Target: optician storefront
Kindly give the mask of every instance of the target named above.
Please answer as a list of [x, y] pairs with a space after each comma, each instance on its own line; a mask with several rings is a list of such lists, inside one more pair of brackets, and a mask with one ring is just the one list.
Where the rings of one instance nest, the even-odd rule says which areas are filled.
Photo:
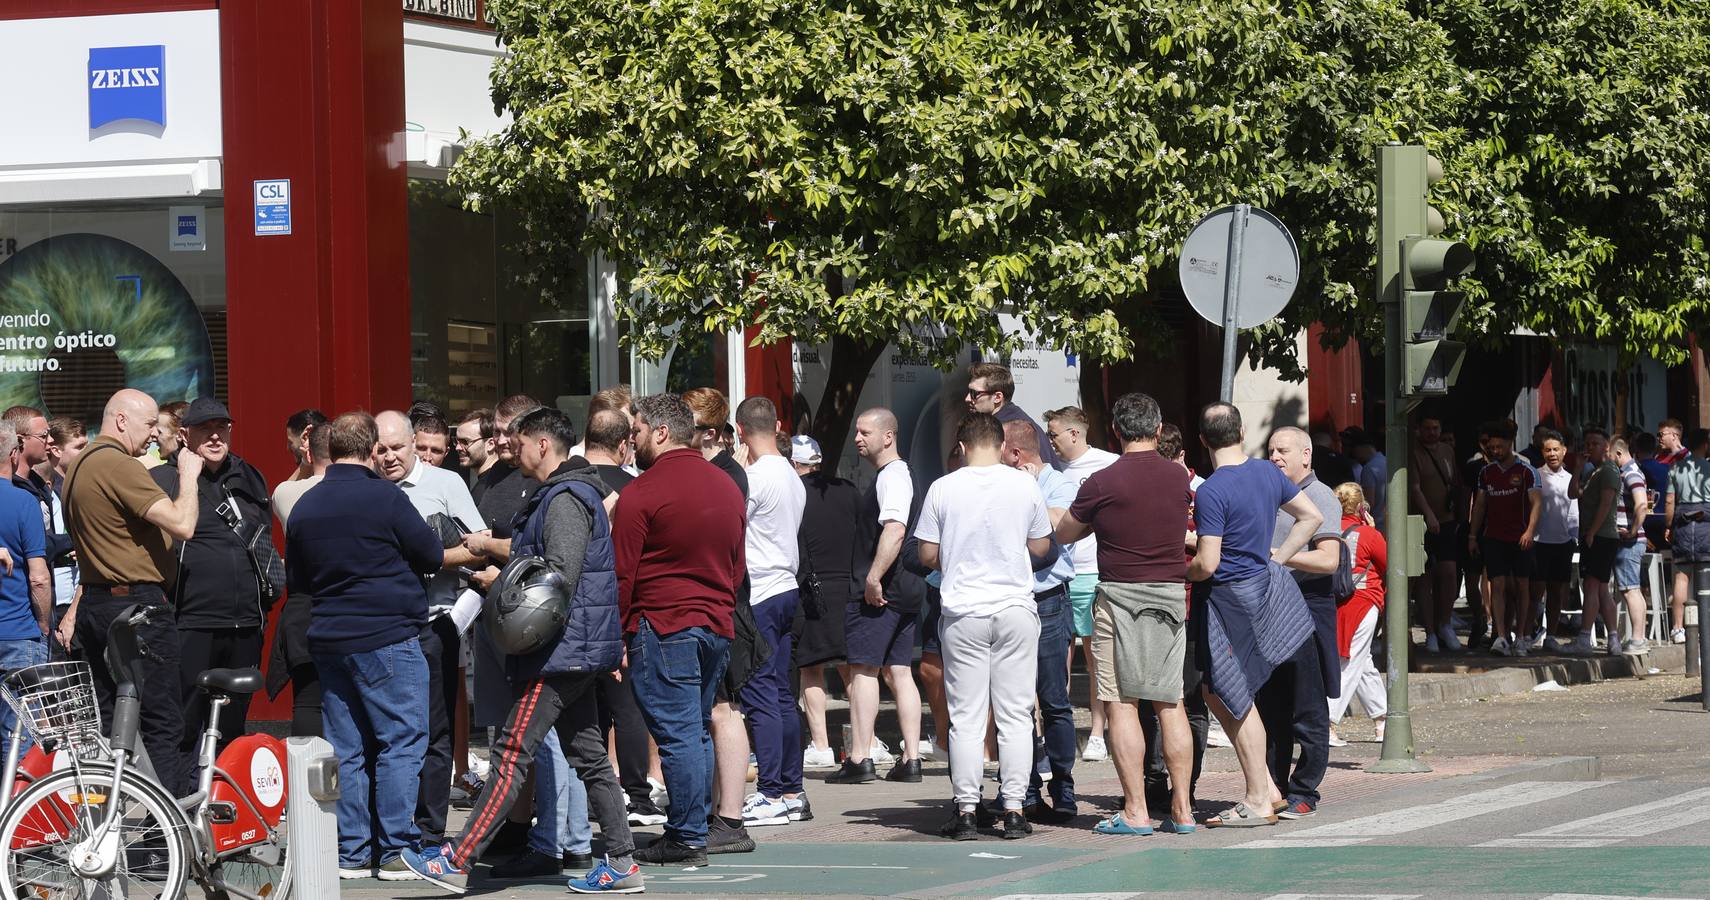
[[469, 213], [445, 180], [464, 134], [482, 136], [505, 126], [489, 98], [489, 71], [501, 54], [475, 0], [289, 0], [25, 0], [0, 7], [0, 82], [10, 86], [0, 145], [0, 407], [23, 402], [96, 423], [106, 397], [123, 385], [144, 389], [163, 402], [212, 394], [230, 402], [244, 432], [268, 437], [238, 443], [274, 479], [288, 466], [273, 434], [289, 413], [304, 406], [380, 408], [433, 399], [455, 415], [523, 390], [576, 412], [599, 386], [628, 381], [644, 391], [709, 383], [741, 395], [750, 356], [739, 335], [696, 339], [657, 366], [633, 361], [620, 348], [611, 301], [617, 273], [599, 259], [529, 260], [507, 215]]

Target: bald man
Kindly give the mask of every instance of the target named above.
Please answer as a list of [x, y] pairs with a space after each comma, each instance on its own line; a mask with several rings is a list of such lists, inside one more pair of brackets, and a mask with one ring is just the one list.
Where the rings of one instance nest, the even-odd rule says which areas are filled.
[[904, 540], [919, 508], [909, 467], [897, 451], [897, 419], [890, 410], [880, 407], [867, 410], [857, 417], [855, 443], [858, 454], [876, 470], [873, 484], [863, 493], [854, 557], [856, 592], [848, 602], [845, 623], [846, 650], [851, 672], [849, 689], [852, 742], [842, 768], [827, 779], [828, 784], [870, 783], [878, 778], [871, 756], [876, 745], [875, 734], [881, 671], [888, 669], [903, 740], [903, 753], [886, 777], [888, 781], [920, 782], [920, 696], [912, 674], [916, 619], [925, 593], [923, 580], [898, 564]]
[[[130, 604], [167, 605], [166, 583], [177, 574], [171, 540], [188, 541], [195, 534], [203, 458], [182, 447], [177, 450], [178, 488], [176, 499], [167, 496], [137, 460], [158, 436], [158, 407], [152, 396], [129, 388], [115, 394], [106, 405], [99, 437], [91, 442], [67, 471], [64, 493], [68, 526], [77, 557], [83, 592], [62, 621], [58, 639], [65, 646], [74, 633], [81, 641], [94, 676], [103, 723], [111, 723], [116, 685], [105, 658], [108, 625]], [[163, 614], [137, 632], [152, 652], [140, 664], [142, 679], [139, 685], [141, 738], [160, 783], [179, 797], [191, 793], [189, 765], [178, 747], [183, 728], [179, 635], [171, 613]]]
[[[1330, 585], [1341, 557], [1341, 506], [1332, 486], [1319, 481], [1312, 466], [1314, 448], [1309, 435], [1299, 428], [1283, 427], [1274, 432], [1269, 443], [1269, 458], [1314, 506], [1323, 520], [1305, 546], [1289, 558], [1276, 560], [1291, 570], [1312, 615], [1315, 637], [1305, 643], [1290, 661], [1278, 666], [1254, 700], [1266, 727], [1267, 757], [1273, 780], [1284, 793], [1288, 806], [1278, 814], [1281, 818], [1304, 818], [1314, 814], [1320, 799], [1318, 789], [1327, 767], [1329, 744], [1328, 698], [1339, 697], [1341, 680], [1336, 625], [1336, 601]], [[1279, 509], [1273, 529], [1272, 551], [1283, 545], [1296, 521], [1288, 511]], [[1299, 745], [1299, 758], [1295, 761], [1295, 745]]]
[[[424, 842], [437, 843], [444, 841], [452, 775], [452, 712], [456, 707], [460, 638], [449, 613], [462, 586], [457, 567], [484, 568], [487, 561], [464, 547], [459, 541], [446, 540], [443, 568], [428, 580], [429, 620], [418, 638], [428, 665], [428, 745], [422, 767], [416, 817]], [[482, 529], [483, 519], [465, 481], [453, 471], [429, 464], [417, 454], [415, 428], [406, 414], [395, 410], [382, 412], [375, 417], [379, 438], [375, 466], [383, 478], [398, 485], [424, 519], [446, 538]]]

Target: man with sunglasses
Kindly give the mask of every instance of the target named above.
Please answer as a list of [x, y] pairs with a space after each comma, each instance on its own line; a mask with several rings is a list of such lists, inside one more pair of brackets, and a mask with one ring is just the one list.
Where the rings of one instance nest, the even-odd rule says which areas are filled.
[[[50, 456], [51, 435], [46, 417], [41, 410], [27, 406], [13, 406], [0, 415], [0, 419], [14, 426], [17, 436], [16, 446], [8, 458], [12, 484], [31, 495], [40, 507], [46, 535], [46, 554], [50, 563], [63, 565], [72, 548], [70, 536], [63, 527], [63, 512], [57, 519], [54, 513], [56, 502], [53, 487], [37, 470], [45, 468]], [[55, 597], [56, 604], [68, 604], [72, 597]]]
[[1035, 431], [1039, 441], [1042, 463], [1062, 471], [1063, 463], [1048, 441], [1045, 430], [1023, 410], [1013, 402], [1015, 387], [1014, 379], [1008, 367], [997, 363], [982, 362], [970, 365], [968, 387], [964, 398], [968, 411], [993, 414], [1001, 423], [1020, 421], [1028, 423]]
[[[1088, 441], [1089, 418], [1080, 407], [1068, 406], [1045, 413], [1047, 440], [1062, 462], [1062, 471], [1078, 489], [1093, 476], [1117, 460], [1118, 454], [1090, 445]], [[1088, 672], [1099, 672], [1094, 650], [1092, 606], [1099, 581], [1097, 535], [1089, 534], [1067, 548], [1075, 573], [1069, 585], [1073, 635], [1080, 640]], [[1098, 699], [1095, 691], [1089, 700], [1091, 719], [1089, 736], [1082, 755], [1086, 761], [1098, 761], [1110, 758], [1105, 737], [1106, 712], [1105, 702]]]

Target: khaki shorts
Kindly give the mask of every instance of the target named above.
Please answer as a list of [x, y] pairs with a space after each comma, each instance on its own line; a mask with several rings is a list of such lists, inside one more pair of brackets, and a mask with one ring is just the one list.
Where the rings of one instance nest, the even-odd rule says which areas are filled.
[[[1103, 593], [1102, 589], [1093, 604], [1093, 651], [1096, 663], [1095, 684], [1097, 699], [1109, 702], [1140, 701], [1179, 702], [1183, 695], [1183, 677], [1186, 647], [1186, 623], [1178, 619], [1172, 623], [1167, 617], [1142, 616], [1138, 626], [1143, 634], [1139, 648], [1117, 643], [1113, 609]], [[1137, 676], [1143, 687], [1133, 696], [1125, 696], [1120, 689], [1119, 666], [1125, 671], [1131, 666], [1138, 666]], [[1182, 591], [1180, 585], [1170, 585], [1175, 591]], [[1185, 612], [1185, 592], [1181, 609]]]

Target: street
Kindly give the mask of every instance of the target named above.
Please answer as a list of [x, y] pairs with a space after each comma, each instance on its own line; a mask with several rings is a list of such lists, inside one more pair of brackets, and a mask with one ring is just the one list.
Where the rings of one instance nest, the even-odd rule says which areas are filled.
[[[1695, 679], [1664, 675], [1434, 705], [1416, 712], [1416, 735], [1431, 773], [1401, 776], [1368, 775], [1362, 767], [1378, 754], [1367, 724], [1350, 720], [1340, 731], [1352, 743], [1333, 751], [1320, 814], [1310, 819], [1247, 831], [1202, 830], [1193, 836], [1107, 837], [1091, 833], [1095, 810], [1114, 810], [1119, 792], [1111, 763], [1078, 763], [1076, 773], [1083, 814], [1067, 827], [1040, 826], [1028, 840], [950, 843], [932, 834], [944, 816], [945, 768], [929, 763], [924, 785], [825, 786], [810, 772], [813, 823], [754, 830], [756, 853], [718, 857], [704, 870], [647, 869], [648, 891], [692, 896], [935, 897], [1304, 897], [1431, 898], [1709, 897], [1710, 764], [1702, 750], [1710, 740], [1710, 717], [1698, 710]], [[1222, 809], [1238, 790], [1233, 751], [1213, 749], [1198, 791], [1201, 816]], [[538, 883], [486, 883], [479, 869], [470, 896], [525, 898], [564, 891], [562, 879]], [[412, 898], [440, 895], [423, 885], [346, 882], [343, 897]]]

